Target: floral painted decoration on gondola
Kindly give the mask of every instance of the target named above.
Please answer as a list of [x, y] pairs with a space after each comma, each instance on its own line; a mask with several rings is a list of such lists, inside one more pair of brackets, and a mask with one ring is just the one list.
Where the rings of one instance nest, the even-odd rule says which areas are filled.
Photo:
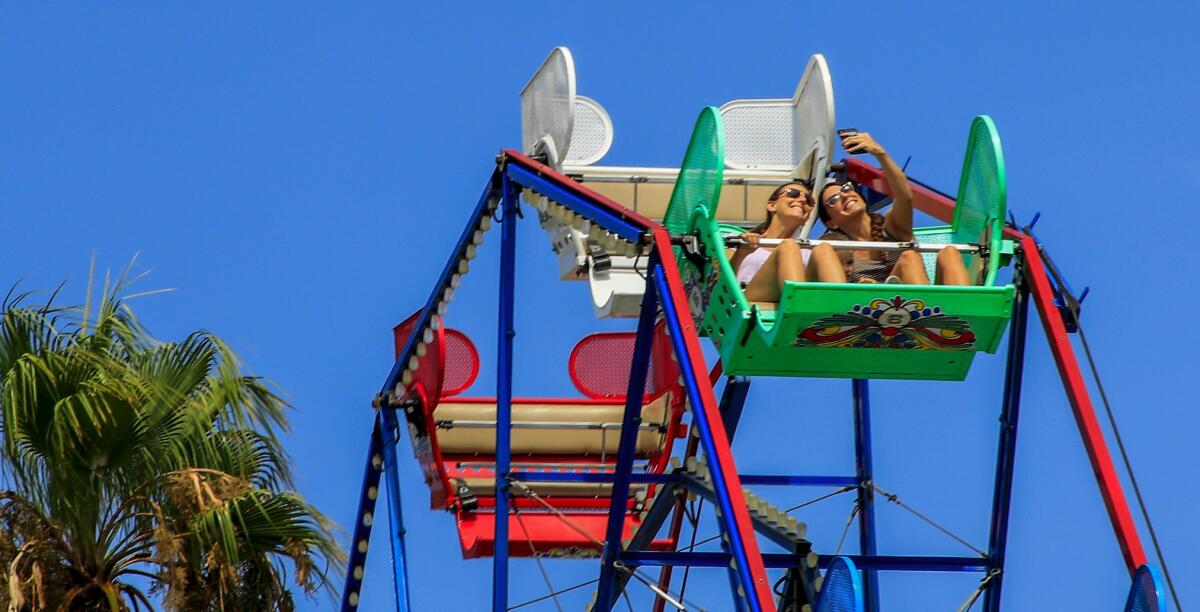
[[943, 313], [941, 307], [928, 305], [920, 299], [907, 300], [900, 295], [890, 299], [882, 298], [872, 300], [867, 306], [855, 305], [850, 312], [823, 317], [798, 333], [792, 346], [813, 347], [885, 348], [928, 350], [969, 350], [974, 347], [976, 338], [968, 323], [963, 319]]

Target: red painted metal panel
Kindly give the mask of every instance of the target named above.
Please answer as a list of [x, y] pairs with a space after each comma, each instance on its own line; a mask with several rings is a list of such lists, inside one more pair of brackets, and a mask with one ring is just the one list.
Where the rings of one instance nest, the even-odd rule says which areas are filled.
[[[535, 555], [530, 546], [530, 539], [538, 554], [550, 556], [565, 555], [576, 553], [598, 557], [601, 549], [594, 541], [603, 541], [607, 524], [607, 513], [564, 513], [565, 518], [588, 535], [579, 533], [557, 515], [530, 510], [521, 513], [519, 518], [514, 514], [509, 514], [509, 552], [511, 557], [529, 557]], [[491, 557], [494, 551], [495, 514], [474, 512], [460, 515], [458, 521], [460, 541], [464, 558]], [[622, 538], [629, 539], [641, 523], [634, 515], [626, 516]], [[674, 550], [674, 542], [667, 539], [657, 539], [652, 542], [650, 549], [659, 551]]]

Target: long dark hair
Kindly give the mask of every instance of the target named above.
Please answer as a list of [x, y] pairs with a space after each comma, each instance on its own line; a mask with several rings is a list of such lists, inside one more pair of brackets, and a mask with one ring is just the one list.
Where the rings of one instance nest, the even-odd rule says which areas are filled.
[[[818, 210], [818, 215], [823, 224], [828, 228], [829, 225], [830, 215], [821, 197], [826, 189], [831, 186], [836, 186], [840, 188], [844, 183], [849, 181], [838, 182], [835, 177], [830, 177], [825, 185], [821, 188], [820, 193], [816, 194], [816, 198], [815, 206]], [[857, 184], [855, 188], [857, 192]]]
[[[768, 198], [767, 202], [775, 201], [792, 185], [799, 185], [807, 189], [809, 193], [809, 198], [813, 199], [812, 188], [812, 181], [800, 180], [790, 181], [781, 185], [774, 190]], [[773, 212], [768, 210], [766, 220], [748, 231], [759, 234], [764, 233], [769, 226], [773, 217]]]

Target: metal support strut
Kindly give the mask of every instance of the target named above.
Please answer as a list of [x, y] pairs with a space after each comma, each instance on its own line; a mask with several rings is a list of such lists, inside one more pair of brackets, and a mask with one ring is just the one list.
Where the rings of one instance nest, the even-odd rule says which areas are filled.
[[[641, 421], [640, 417], [653, 342], [658, 301], [652, 275], [648, 279], [642, 303], [626, 396], [626, 402], [614, 474], [606, 535], [601, 560], [601, 570], [595, 611], [606, 612], [611, 609], [617, 598], [615, 574], [618, 556], [622, 548], [622, 538], [627, 512], [628, 494], [637, 438]], [[653, 275], [658, 269], [656, 252], [650, 256], [649, 274]]]
[[[859, 519], [860, 555], [873, 556], [877, 554], [875, 527], [874, 493], [871, 487], [873, 475], [872, 446], [870, 424], [869, 384], [867, 380], [855, 379], [852, 383], [854, 408], [856, 469], [859, 489], [858, 494]], [[864, 568], [863, 574], [864, 600], [867, 612], [878, 612], [879, 606], [878, 582], [876, 571]]]
[[507, 610], [508, 572], [509, 491], [507, 483], [511, 472], [512, 376], [512, 363], [514, 331], [514, 300], [516, 223], [519, 205], [514, 184], [505, 173], [501, 178], [502, 208], [498, 332], [497, 385], [496, 389], [497, 415], [495, 454], [496, 462], [496, 480], [493, 579], [493, 611], [500, 612]]
[[988, 551], [993, 570], [999, 571], [989, 579], [984, 599], [984, 612], [999, 612], [1000, 604], [1015, 459], [1028, 313], [1028, 288], [1022, 270], [1017, 269], [1017, 286], [1011, 322], [997, 455], [995, 480]]

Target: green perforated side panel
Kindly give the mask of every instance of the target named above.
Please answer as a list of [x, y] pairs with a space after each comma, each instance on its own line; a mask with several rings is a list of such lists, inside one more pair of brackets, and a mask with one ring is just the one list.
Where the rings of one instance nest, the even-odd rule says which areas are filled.
[[978, 243], [985, 240], [990, 248], [990, 255], [986, 264], [973, 262], [975, 256], [965, 256], [967, 267], [986, 265], [985, 287], [993, 285], [999, 262], [1001, 233], [1006, 211], [1006, 185], [1004, 160], [998, 133], [992, 120], [987, 116], [977, 116], [972, 123], [955, 209], [953, 224], [954, 241], [961, 243]]
[[717, 207], [723, 177], [724, 163], [724, 131], [718, 111], [715, 107], [706, 107], [698, 118], [664, 218], [664, 225], [673, 236], [691, 232], [692, 211], [698, 206], [704, 206], [713, 215]]

